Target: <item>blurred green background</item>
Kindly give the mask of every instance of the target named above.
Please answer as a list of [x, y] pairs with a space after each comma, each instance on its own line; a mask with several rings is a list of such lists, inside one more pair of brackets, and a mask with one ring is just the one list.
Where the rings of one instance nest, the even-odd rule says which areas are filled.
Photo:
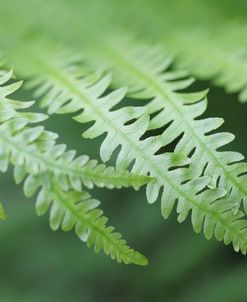
[[[149, 266], [141, 267], [120, 265], [107, 258], [103, 253], [95, 254], [79, 241], [73, 233], [52, 232], [48, 225], [48, 217], [37, 218], [34, 207], [34, 200], [24, 198], [21, 187], [14, 184], [11, 168], [8, 175], [0, 176], [0, 199], [4, 203], [8, 218], [5, 222], [0, 222], [0, 302], [63, 302], [71, 301], [94, 302], [134, 302], [138, 301], [199, 302], [247, 302], [246, 282], [247, 278], [247, 264], [246, 257], [234, 252], [231, 247], [227, 247], [213, 239], [208, 241], [193, 232], [189, 221], [180, 225], [176, 221], [175, 213], [167, 222], [161, 218], [159, 201], [152, 206], [147, 204], [144, 189], [137, 193], [133, 190], [108, 190], [98, 189], [93, 193], [102, 200], [102, 207], [110, 220], [128, 241], [130, 245], [144, 253], [150, 260]], [[82, 38], [77, 41], [70, 22], [74, 15], [68, 12], [67, 8], [79, 3], [81, 8], [86, 5], [88, 14], [82, 15], [92, 23], [84, 22], [80, 30], [90, 32], [91, 24], [105, 22], [101, 8], [110, 4], [114, 5], [117, 1], [97, 1], [98, 6], [91, 1], [62, 1], [66, 9], [57, 10], [57, 19], [52, 14], [56, 9], [57, 1], [25, 1], [7, 0], [0, 0], [0, 35], [6, 44], [11, 43], [12, 38], [31, 24], [38, 33], [36, 14], [25, 14], [28, 4], [38, 5], [44, 9], [36, 12], [43, 21], [42, 28], [57, 37], [62, 36], [76, 45], [84, 42]], [[171, 26], [171, 19], [177, 24], [187, 21], [187, 25], [193, 27], [198, 21], [215, 28], [218, 18], [235, 20], [236, 16], [241, 20], [245, 19], [245, 1], [211, 1], [211, 7], [200, 1], [204, 8], [200, 10], [196, 0], [187, 1], [168, 1], [170, 10], [160, 11], [159, 21], [162, 14], [168, 18], [167, 26]], [[236, 134], [236, 139], [231, 145], [231, 149], [247, 154], [246, 127], [247, 106], [239, 103], [235, 94], [226, 94], [223, 89], [212, 87], [211, 83], [202, 82], [196, 84], [193, 89], [210, 87], [208, 116], [217, 116], [224, 117], [226, 122], [222, 129]], [[60, 142], [66, 142], [70, 148], [75, 148], [79, 154], [89, 154], [93, 158], [98, 158], [98, 143], [81, 139], [82, 127], [67, 117], [52, 116], [47, 123], [47, 129], [60, 133]], [[131, 9], [126, 1], [119, 1], [127, 8], [125, 12], [116, 15], [110, 24], [121, 23], [125, 26], [139, 28], [139, 35], [155, 35], [156, 25], [142, 27], [146, 20], [155, 20], [155, 15], [151, 16], [150, 9], [156, 5], [163, 2], [156, 0], [154, 5], [144, 1], [147, 5], [132, 15], [127, 14], [138, 8], [141, 0], [133, 1]], [[179, 2], [189, 4], [190, 10], [176, 7]], [[30, 91], [18, 96], [25, 99], [33, 98]], [[19, 13], [19, 19], [11, 20], [13, 10]], [[101, 20], [91, 19], [97, 13]], [[111, 5], [106, 9], [110, 12], [115, 10]], [[74, 17], [79, 25], [82, 20]], [[216, 18], [208, 18], [206, 12]], [[84, 12], [77, 10], [75, 16]], [[97, 33], [97, 25], [92, 29]], [[52, 23], [46, 22], [51, 17]], [[9, 35], [5, 35], [7, 29]]]

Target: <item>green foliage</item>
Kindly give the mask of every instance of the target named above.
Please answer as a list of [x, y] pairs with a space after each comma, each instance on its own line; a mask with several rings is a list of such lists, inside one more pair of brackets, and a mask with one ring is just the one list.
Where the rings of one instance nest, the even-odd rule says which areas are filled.
[[[227, 244], [232, 243], [235, 251], [247, 252], [247, 166], [241, 153], [226, 150], [226, 145], [233, 141], [234, 136], [227, 132], [215, 132], [223, 123], [223, 119], [204, 117], [207, 107], [207, 91], [191, 92], [194, 79], [189, 77], [189, 73], [199, 78], [209, 79], [224, 87], [230, 92], [239, 92], [241, 102], [247, 101], [246, 62], [246, 52], [239, 40], [245, 41], [245, 25], [240, 23], [233, 26], [232, 20], [226, 23], [226, 15], [219, 13], [216, 4], [205, 5], [194, 0], [178, 5], [179, 1], [155, 1], [151, 4], [144, 0], [136, 0], [127, 7], [124, 1], [96, 1], [94, 7], [86, 1], [76, 1], [74, 5], [67, 1], [45, 1], [36, 0], [31, 3], [26, 0], [15, 17], [11, 27], [18, 28], [10, 40], [7, 32], [8, 18], [13, 14], [10, 4], [4, 1], [1, 14], [3, 27], [0, 31], [2, 49], [10, 63], [14, 63], [16, 70], [27, 82], [26, 87], [34, 91], [34, 97], [40, 99], [40, 106], [47, 109], [48, 114], [72, 114], [74, 119], [81, 124], [85, 124], [82, 138], [93, 139], [104, 136], [100, 148], [100, 156], [103, 162], [116, 161], [116, 168], [108, 167], [84, 156], [76, 158], [73, 150], [66, 151], [66, 146], [55, 144], [56, 135], [39, 126], [34, 127], [29, 125], [46, 120], [46, 115], [25, 111], [32, 103], [11, 100], [6, 97], [21, 85], [17, 82], [1, 87], [0, 121], [1, 125], [0, 132], [1, 170], [5, 172], [10, 162], [14, 167], [14, 175], [17, 183], [24, 181], [24, 195], [31, 196], [39, 189], [37, 205], [39, 214], [45, 212], [51, 204], [51, 227], [56, 230], [60, 225], [65, 230], [74, 228], [80, 238], [85, 238], [89, 246], [94, 246], [96, 251], [101, 248], [121, 263], [147, 264], [142, 255], [128, 248], [113, 229], [105, 226], [106, 220], [95, 207], [95, 203], [85, 191], [95, 186], [110, 188], [133, 187], [137, 189], [146, 183], [147, 201], [152, 204], [160, 198], [162, 216], [167, 219], [175, 207], [178, 215], [178, 222], [183, 222], [190, 215], [195, 232], [203, 232], [207, 240], [213, 236]], [[50, 29], [47, 21], [59, 7], [60, 14]], [[2, 85], [11, 78], [11, 74], [2, 73]], [[193, 10], [199, 11], [195, 19], [191, 18]], [[25, 16], [30, 16], [29, 21], [21, 25]], [[63, 23], [70, 24], [66, 30], [61, 30]], [[144, 34], [143, 29], [145, 24], [151, 24]], [[174, 24], [174, 15], [181, 21]], [[175, 57], [175, 69], [170, 57]], [[134, 22], [129, 24], [129, 16], [133, 17]], [[209, 17], [212, 25], [206, 24]], [[32, 16], [34, 9], [38, 14]], [[152, 22], [155, 15], [157, 22]], [[10, 1], [16, 5], [16, 0]], [[121, 11], [121, 16], [115, 12]]]
[[[149, 181], [149, 177], [135, 175], [125, 171], [117, 171], [113, 168], [102, 165], [97, 165], [97, 161], [89, 161], [88, 156], [82, 156], [75, 159], [75, 151], [66, 151], [66, 145], [55, 145], [56, 134], [46, 131], [42, 126], [30, 127], [29, 124], [40, 122], [47, 118], [44, 114], [25, 112], [21, 112], [20, 109], [28, 108], [33, 103], [10, 100], [7, 96], [20, 87], [20, 82], [4, 85], [11, 77], [12, 73], [2, 72], [0, 78], [0, 94], [1, 100], [0, 117], [0, 129], [1, 153], [0, 170], [5, 173], [10, 162], [14, 167], [14, 176], [17, 183], [24, 181], [24, 192], [27, 197], [33, 196], [36, 191], [40, 189], [37, 199], [37, 214], [44, 214], [50, 207], [50, 221], [51, 227], [54, 231], [61, 225], [62, 229], [67, 231], [75, 227], [76, 232], [79, 238], [87, 242], [88, 246], [94, 246], [96, 253], [103, 247], [106, 254], [120, 262], [137, 264], [142, 265], [147, 263], [145, 257], [126, 246], [126, 241], [122, 240], [120, 234], [114, 232], [114, 227], [106, 227], [107, 218], [102, 216], [103, 212], [95, 208], [100, 204], [82, 189], [82, 184], [90, 189], [95, 185], [102, 187], [117, 188], [132, 186], [138, 188]], [[1, 219], [5, 218], [1, 207]]]
[[[186, 69], [192, 74], [197, 77], [204, 80], [213, 80], [216, 85], [225, 87], [225, 90], [229, 93], [239, 93], [239, 101], [243, 103], [247, 103], [247, 75], [246, 52], [242, 46], [246, 41], [246, 30], [245, 26], [238, 26], [232, 24], [224, 27], [224, 29], [220, 28], [212, 32], [203, 28], [195, 30], [191, 30], [187, 33], [184, 32], [178, 33], [176, 41], [171, 42], [170, 51], [177, 54], [177, 67]], [[193, 41], [197, 41], [196, 47], [192, 46]], [[202, 54], [204, 54], [204, 60], [201, 59]]]
[[95, 252], [99, 252], [103, 247], [105, 253], [120, 262], [124, 262], [126, 264], [134, 263], [140, 265], [147, 265], [147, 259], [139, 253], [131, 249], [126, 245], [126, 241], [122, 239], [120, 234], [115, 232], [113, 227], [106, 227], [107, 217], [102, 216], [103, 212], [96, 208], [100, 203], [96, 200], [91, 198], [89, 194], [85, 192], [74, 192], [76, 191], [62, 192], [54, 183], [50, 189], [44, 188], [40, 191], [37, 200], [37, 211], [39, 215], [44, 214], [52, 204], [50, 212], [50, 222], [52, 230], [57, 230], [60, 226], [65, 231], [69, 231], [74, 228], [77, 235], [81, 240], [87, 242], [88, 247], [94, 246]]
[[239, 208], [242, 201], [247, 211], [247, 179], [246, 175], [247, 169], [246, 163], [240, 162], [245, 157], [239, 153], [222, 151], [220, 149], [233, 140], [234, 136], [229, 133], [216, 133], [215, 130], [223, 123], [223, 119], [219, 118], [210, 118], [198, 119], [206, 111], [207, 105], [206, 91], [184, 93], [183, 90], [188, 88], [194, 80], [188, 77], [186, 72], [182, 71], [164, 71], [170, 66], [171, 62], [170, 58], [163, 55], [162, 49], [152, 47], [144, 46], [128, 51], [132, 47], [130, 46], [124, 48], [124, 44], [119, 49], [111, 47], [116, 44], [107, 45], [102, 52], [107, 56], [108, 60], [112, 60], [111, 65], [114, 69], [115, 86], [127, 85], [129, 88], [128, 93], [130, 97], [141, 99], [153, 99], [146, 106], [146, 111], [153, 116], [150, 121], [148, 130], [162, 129], [162, 127], [167, 126], [161, 136], [163, 148], [172, 142], [176, 141], [175, 152], [182, 153], [191, 158], [191, 162], [190, 169], [194, 178], [202, 175], [211, 177], [212, 181], [210, 186], [214, 188], [218, 185], [226, 189], [229, 194], [229, 199]]
[[[233, 137], [228, 134], [219, 134], [206, 135], [222, 123], [222, 119], [214, 119], [196, 120], [195, 118], [205, 112], [206, 102], [204, 98], [205, 92], [193, 94], [180, 94], [175, 91], [186, 88], [190, 80], [175, 80], [180, 76], [176, 73], [159, 73], [170, 62], [159, 54], [146, 51], [146, 57], [137, 52], [137, 56], [142, 57], [144, 61], [133, 66], [128, 62], [124, 61], [123, 65], [130, 70], [125, 83], [130, 87], [130, 95], [143, 98], [156, 98], [145, 106], [139, 107], [122, 107], [114, 110], [124, 97], [125, 89], [120, 89], [107, 93], [106, 90], [112, 81], [108, 73], [96, 78], [91, 73], [85, 74], [87, 68], [82, 68], [78, 60], [74, 63], [63, 58], [49, 50], [46, 56], [43, 52], [39, 57], [37, 52], [32, 68], [36, 68], [36, 78], [29, 84], [33, 87], [37, 86], [35, 97], [41, 97], [41, 105], [47, 107], [50, 114], [56, 112], [60, 114], [82, 112], [74, 117], [77, 122], [84, 123], [94, 122], [83, 134], [83, 137], [92, 139], [107, 133], [100, 149], [100, 154], [103, 161], [108, 161], [119, 146], [116, 162], [117, 168], [128, 168], [132, 163], [132, 172], [139, 174], [148, 174], [157, 180], [147, 185], [147, 199], [150, 204], [157, 200], [160, 191], [162, 192], [161, 201], [161, 211], [165, 219], [169, 216], [177, 201], [178, 222], [183, 222], [191, 211], [192, 224], [195, 231], [199, 233], [202, 229], [207, 239], [214, 235], [218, 240], [222, 240], [227, 244], [232, 242], [236, 251], [241, 250], [245, 255], [247, 246], [246, 220], [242, 220], [243, 213], [237, 209], [242, 201], [246, 202], [246, 193], [245, 189], [246, 179], [245, 175], [238, 177], [240, 173], [246, 171], [246, 164], [236, 162], [242, 159], [242, 155], [231, 152], [224, 153], [216, 151]], [[160, 153], [161, 149], [181, 135], [185, 133], [175, 149], [174, 153]], [[143, 138], [144, 134], [149, 130], [160, 128], [171, 123], [171, 125], [160, 134]], [[160, 113], [150, 120], [147, 114], [151, 114], [156, 112]], [[194, 151], [189, 161], [185, 157], [190, 155]], [[189, 169], [185, 166], [191, 161]], [[156, 59], [151, 62], [151, 56]]]

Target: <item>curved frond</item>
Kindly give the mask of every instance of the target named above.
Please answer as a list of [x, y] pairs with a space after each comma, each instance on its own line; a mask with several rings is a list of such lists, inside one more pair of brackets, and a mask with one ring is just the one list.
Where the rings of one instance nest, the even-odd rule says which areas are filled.
[[118, 86], [126, 85], [130, 88], [128, 94], [134, 98], [143, 99], [153, 99], [145, 106], [149, 114], [154, 114], [149, 125], [149, 130], [159, 129], [166, 125], [166, 129], [161, 136], [163, 147], [174, 141], [177, 142], [175, 152], [184, 152], [186, 156], [191, 156], [191, 163], [190, 167], [192, 174], [196, 177], [202, 175], [209, 176], [213, 180], [211, 186], [215, 187], [217, 185], [227, 190], [232, 206], [238, 208], [243, 203], [247, 212], [247, 164], [243, 162], [244, 156], [236, 152], [221, 151], [222, 147], [231, 142], [235, 137], [229, 133], [217, 133], [214, 131], [222, 125], [224, 119], [218, 118], [199, 118], [205, 111], [207, 107], [206, 91], [202, 91], [193, 93], [183, 93], [181, 90], [188, 88], [193, 81], [184, 71], [164, 71], [170, 66], [171, 58], [164, 56], [162, 49], [153, 47], [144, 46], [129, 52], [123, 47], [118, 49], [110, 46], [104, 48], [106, 57], [110, 60], [115, 72], [114, 73], [115, 85]]
[[[21, 182], [27, 173], [35, 175], [47, 171], [55, 175], [58, 183], [66, 190], [71, 187], [79, 192], [84, 184], [87, 188], [91, 188], [95, 185], [99, 187], [117, 188], [133, 186], [137, 189], [144, 184], [150, 181], [149, 177], [132, 174], [125, 170], [120, 170], [116, 171], [113, 167], [107, 167], [103, 164], [98, 164], [96, 160], [89, 160], [89, 156], [81, 156], [76, 158], [76, 152], [73, 150], [66, 150], [66, 145], [56, 145], [57, 134], [47, 131], [42, 126], [30, 127], [27, 124], [41, 121], [47, 117], [42, 114], [17, 111], [20, 109], [25, 109], [31, 106], [33, 102], [21, 102], [6, 98], [9, 94], [14, 92], [20, 85], [20, 83], [9, 84], [1, 87], [0, 92], [1, 101], [0, 108], [0, 149], [1, 153], [0, 162], [1, 162], [0, 169], [5, 173], [9, 162], [15, 166], [14, 172], [17, 183]], [[11, 77], [11, 73], [6, 73], [0, 77], [2, 84]]]
[[[75, 227], [78, 237], [86, 242], [89, 247], [93, 246], [96, 252], [104, 249], [105, 253], [120, 262], [146, 265], [147, 261], [143, 255], [129, 248], [119, 233], [114, 232], [114, 228], [106, 226], [107, 220], [102, 211], [95, 208], [100, 204], [82, 189], [82, 184], [90, 188], [94, 185], [112, 188], [133, 185], [137, 188], [149, 181], [149, 177], [132, 174], [126, 170], [117, 171], [113, 168], [100, 165], [84, 156], [74, 159], [76, 151], [66, 151], [66, 145], [55, 145], [56, 134], [45, 131], [43, 127], [29, 127], [28, 124], [43, 121], [47, 117], [43, 114], [18, 111], [29, 107], [33, 102], [21, 102], [9, 99], [8, 95], [12, 93], [19, 87], [21, 83], [16, 83], [4, 85], [11, 77], [11, 73], [2, 72], [0, 78], [0, 92], [0, 171], [5, 172], [10, 162], [14, 167], [14, 174], [17, 184], [24, 180], [24, 192], [27, 197], [32, 197], [39, 188], [40, 190], [37, 200], [37, 214], [42, 214], [51, 207], [50, 216], [51, 226], [55, 231], [60, 225], [65, 232]], [[1, 206], [0, 209], [0, 219], [4, 219], [5, 215]]]
[[[117, 166], [126, 168], [132, 164], [132, 171], [139, 174], [148, 174], [158, 180], [147, 185], [147, 198], [150, 203], [156, 201], [161, 191], [162, 215], [167, 218], [177, 202], [177, 211], [179, 215], [179, 221], [183, 221], [191, 210], [192, 216], [192, 221], [195, 231], [199, 231], [203, 228], [204, 234], [208, 238], [214, 234], [218, 240], [222, 240], [226, 243], [233, 242], [234, 248], [246, 253], [247, 234], [245, 229], [246, 221], [241, 219], [242, 213], [236, 210], [236, 214], [232, 212], [233, 205], [222, 199], [228, 192], [223, 189], [208, 190], [207, 187], [211, 185], [211, 179], [207, 177], [197, 177], [193, 182], [194, 172], [184, 166], [189, 163], [185, 156], [181, 146], [176, 153], [160, 153], [161, 148], [166, 144], [166, 131], [160, 135], [152, 136], [147, 138], [143, 136], [153, 123], [146, 114], [147, 110], [145, 107], [123, 107], [119, 109], [113, 109], [123, 98], [125, 94], [125, 89], [119, 89], [109, 93], [105, 93], [111, 81], [110, 75], [106, 75], [96, 81], [89, 73], [89, 77], [81, 76], [76, 64], [72, 64], [64, 59], [59, 61], [59, 56], [54, 56], [52, 60], [50, 52], [48, 57], [40, 56], [36, 74], [37, 78], [36, 82], [38, 94], [43, 97], [42, 105], [48, 107], [49, 113], [76, 113], [82, 110], [74, 119], [81, 123], [94, 122], [82, 135], [87, 138], [94, 138], [106, 134], [105, 138], [101, 146], [101, 157], [105, 161], [110, 159], [114, 151], [118, 149], [117, 154]], [[174, 81], [173, 90], [182, 89], [189, 82]], [[204, 107], [205, 101], [199, 104], [201, 111]], [[177, 127], [172, 128], [176, 132], [181, 130]], [[187, 108], [190, 117], [193, 113]], [[163, 103], [158, 103], [162, 110]], [[191, 95], [190, 102], [194, 100]], [[213, 130], [208, 126], [208, 131]], [[145, 98], [149, 91], [145, 92]], [[181, 113], [176, 113], [179, 117]]]
[[82, 241], [86, 242], [88, 247], [93, 247], [97, 254], [102, 248], [107, 256], [108, 255], [120, 263], [130, 264], [145, 265], [147, 264], [147, 260], [144, 256], [130, 248], [126, 244], [126, 242], [119, 233], [115, 232], [113, 227], [109, 226], [105, 226], [108, 220], [103, 214], [102, 210], [98, 209], [99, 201], [93, 198], [85, 191], [80, 192], [72, 191], [62, 191], [57, 185], [53, 184], [50, 188], [43, 186], [38, 195], [36, 207], [38, 215], [42, 215], [50, 209], [50, 226], [55, 232], [60, 226], [63, 231], [70, 231], [74, 228], [77, 235]]

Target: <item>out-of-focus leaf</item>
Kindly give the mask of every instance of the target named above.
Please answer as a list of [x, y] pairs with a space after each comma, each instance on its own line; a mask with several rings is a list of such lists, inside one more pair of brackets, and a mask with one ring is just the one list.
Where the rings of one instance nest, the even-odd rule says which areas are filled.
[[6, 215], [2, 204], [0, 201], [0, 220], [5, 220], [6, 219]]

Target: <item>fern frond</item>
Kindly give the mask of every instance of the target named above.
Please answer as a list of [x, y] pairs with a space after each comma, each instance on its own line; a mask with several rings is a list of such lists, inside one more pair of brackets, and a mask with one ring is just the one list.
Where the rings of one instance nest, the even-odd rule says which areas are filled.
[[[246, 23], [223, 19], [216, 13], [214, 5], [200, 1], [195, 1], [185, 4], [180, 1], [170, 3], [166, 1], [159, 1], [150, 3], [146, 1], [134, 1], [126, 7], [124, 1], [108, 1], [95, 1], [93, 6], [85, 1], [71, 5], [61, 1], [43, 4], [39, 1], [27, 2], [15, 13], [12, 8], [19, 4], [16, 0], [11, 6], [7, 0], [2, 5], [0, 14], [1, 20], [1, 40], [6, 48], [7, 53], [14, 48], [16, 55], [20, 54], [19, 46], [16, 42], [24, 45], [30, 41], [30, 36], [21, 33], [30, 32], [36, 32], [34, 24], [42, 29], [31, 37], [39, 37], [42, 35], [59, 38], [61, 43], [72, 44], [77, 47], [77, 51], [86, 44], [91, 42], [92, 38], [99, 40], [107, 36], [111, 37], [116, 35], [121, 37], [141, 34], [148, 41], [158, 43], [164, 41], [166, 46], [176, 57], [179, 68], [184, 68], [197, 77], [210, 80], [214, 79], [217, 84], [223, 86], [229, 91], [240, 92], [239, 99], [243, 102], [247, 102], [247, 90], [246, 39]], [[59, 6], [60, 18], [53, 18], [53, 28], [47, 25]], [[11, 43], [9, 38], [10, 18], [13, 28]], [[70, 24], [70, 27], [62, 31], [64, 24]], [[184, 21], [174, 24], [174, 18]], [[128, 21], [130, 14], [132, 18], [131, 27]], [[35, 18], [31, 21], [33, 13], [35, 11]], [[148, 22], [148, 29], [143, 30]], [[15, 28], [21, 28], [19, 33]], [[77, 32], [80, 32], [80, 38], [78, 38]], [[142, 13], [138, 14], [141, 6]], [[117, 12], [121, 11], [121, 18]], [[28, 18], [29, 22], [22, 22]], [[198, 12], [195, 17], [194, 11]]]
[[[189, 169], [184, 167], [188, 162], [183, 152], [158, 154], [162, 147], [166, 144], [165, 137], [166, 131], [160, 135], [144, 138], [142, 137], [150, 127], [149, 118], [146, 114], [146, 108], [134, 107], [123, 107], [119, 109], [113, 109], [123, 98], [125, 94], [125, 89], [119, 89], [107, 94], [106, 91], [111, 81], [110, 75], [106, 75], [98, 80], [92, 79], [91, 75], [81, 77], [75, 65], [71, 65], [63, 59], [59, 62], [59, 55], [51, 59], [51, 52], [48, 57], [40, 56], [36, 72], [38, 86], [37, 90], [39, 95], [43, 97], [43, 105], [47, 107], [50, 113], [71, 113], [83, 110], [74, 119], [81, 123], [93, 122], [94, 124], [82, 134], [87, 138], [94, 138], [106, 133], [106, 136], [101, 146], [101, 156], [104, 161], [109, 160], [115, 150], [121, 145], [121, 149], [118, 151], [116, 163], [118, 167], [127, 167], [132, 163], [132, 172], [146, 174], [155, 177], [157, 181], [147, 185], [147, 198], [150, 203], [156, 201], [161, 190], [162, 215], [167, 218], [177, 202], [178, 220], [183, 222], [191, 210], [192, 214], [192, 223], [195, 231], [200, 231], [202, 227], [205, 235], [208, 239], [214, 234], [218, 240], [223, 240], [227, 244], [231, 241], [236, 251], [240, 249], [244, 253], [246, 253], [247, 235], [245, 227], [247, 221], [240, 219], [244, 216], [239, 210], [235, 216], [232, 210], [232, 204], [222, 199], [228, 193], [223, 189], [208, 190], [211, 180], [207, 177], [199, 177], [195, 180], [190, 180], [194, 176]], [[174, 82], [173, 89], [183, 88], [184, 82]], [[205, 102], [199, 105], [204, 109]], [[189, 101], [194, 100], [191, 95]]]
[[[8, 95], [14, 92], [22, 84], [17, 82], [9, 85], [4, 85], [11, 77], [11, 73], [2, 72], [0, 78], [0, 170], [5, 173], [10, 162], [14, 167], [14, 175], [17, 183], [24, 181], [24, 192], [27, 197], [31, 197], [40, 189], [37, 200], [37, 214], [43, 214], [51, 206], [50, 218], [52, 229], [56, 229], [61, 225], [62, 229], [67, 231], [75, 227], [77, 235], [86, 242], [89, 247], [94, 246], [95, 251], [99, 251], [103, 248], [106, 254], [120, 262], [146, 265], [147, 261], [144, 256], [128, 247], [119, 233], [113, 232], [115, 228], [106, 226], [107, 218], [102, 216], [103, 212], [96, 208], [100, 202], [94, 200], [82, 188], [82, 184], [90, 188], [94, 185], [119, 188], [132, 185], [139, 187], [151, 179], [146, 176], [133, 175], [125, 170], [121, 171], [104, 165], [97, 165], [97, 161], [91, 161], [85, 156], [74, 159], [75, 151], [65, 151], [66, 147], [62, 145], [55, 145], [56, 134], [46, 131], [41, 127], [27, 127], [28, 123], [35, 123], [43, 120], [47, 117], [43, 114], [18, 111], [19, 109], [28, 108], [32, 103], [8, 99]], [[0, 207], [0, 220], [5, 218], [2, 207]]]
[[247, 61], [246, 50], [244, 44], [246, 33], [246, 26], [237, 26], [232, 23], [229, 27], [225, 25], [223, 29], [211, 32], [204, 29], [194, 31], [191, 29], [186, 32], [182, 31], [176, 35], [176, 41], [170, 39], [167, 44], [171, 52], [177, 55], [176, 62], [176, 67], [185, 69], [198, 78], [204, 80], [212, 80], [218, 86], [223, 86], [228, 93], [239, 93], [239, 98], [240, 102], [245, 103], [247, 102]]
[[222, 151], [220, 149], [233, 140], [234, 136], [229, 133], [216, 133], [215, 130], [223, 124], [223, 119], [219, 118], [214, 118], [198, 119], [205, 111], [207, 107], [206, 91], [191, 93], [184, 93], [179, 91], [189, 87], [193, 80], [183, 71], [165, 71], [170, 65], [171, 61], [170, 57], [164, 56], [161, 48], [144, 46], [128, 52], [123, 46], [119, 49], [109, 45], [104, 52], [114, 69], [115, 86], [127, 85], [129, 88], [128, 94], [132, 97], [140, 99], [153, 99], [146, 106], [148, 112], [154, 115], [149, 124], [149, 130], [159, 129], [166, 125], [166, 129], [161, 136], [163, 147], [174, 141], [178, 140], [175, 150], [177, 152], [184, 152], [186, 156], [191, 156], [191, 163], [190, 167], [192, 174], [196, 177], [201, 175], [210, 176], [213, 180], [211, 186], [215, 187], [217, 185], [227, 190], [232, 206], [238, 208], [243, 203], [247, 213], [247, 164], [243, 162], [244, 157], [241, 153]]
[[118, 261], [119, 263], [143, 265], [147, 265], [147, 259], [139, 253], [128, 247], [120, 234], [114, 231], [114, 228], [110, 226], [106, 226], [108, 219], [104, 216], [102, 211], [97, 207], [100, 203], [98, 200], [94, 199], [85, 191], [80, 192], [72, 191], [63, 191], [54, 183], [49, 187], [43, 186], [38, 195], [37, 200], [36, 207], [38, 215], [44, 215], [50, 208], [50, 226], [55, 232], [60, 226], [63, 231], [70, 231], [74, 228], [77, 235], [82, 241], [86, 242], [88, 247], [93, 247], [97, 253], [102, 249], [104, 250], [105, 254]]
[[[47, 171], [55, 175], [58, 183], [66, 190], [70, 187], [78, 191], [82, 189], [82, 184], [91, 189], [95, 185], [99, 187], [116, 188], [135, 186], [136, 189], [151, 180], [146, 176], [141, 176], [132, 174], [125, 170], [116, 171], [113, 167], [107, 167], [103, 164], [98, 164], [96, 160], [89, 160], [89, 156], [82, 156], [75, 158], [76, 152], [73, 150], [66, 151], [66, 145], [56, 145], [57, 134], [45, 130], [43, 126], [33, 127], [29, 127], [27, 123], [32, 123], [41, 121], [47, 117], [42, 114], [16, 111], [20, 109], [28, 108], [34, 103], [30, 102], [21, 102], [8, 99], [7, 96], [19, 88], [21, 83], [16, 82], [12, 84], [1, 86], [0, 93], [1, 100], [0, 109], [0, 131], [1, 169], [4, 173], [7, 170], [9, 161], [15, 166], [14, 170], [15, 178], [18, 183], [22, 181], [28, 172], [34, 175], [43, 173]], [[5, 83], [7, 79], [11, 78], [11, 73], [7, 73], [0, 77], [1, 82]]]

